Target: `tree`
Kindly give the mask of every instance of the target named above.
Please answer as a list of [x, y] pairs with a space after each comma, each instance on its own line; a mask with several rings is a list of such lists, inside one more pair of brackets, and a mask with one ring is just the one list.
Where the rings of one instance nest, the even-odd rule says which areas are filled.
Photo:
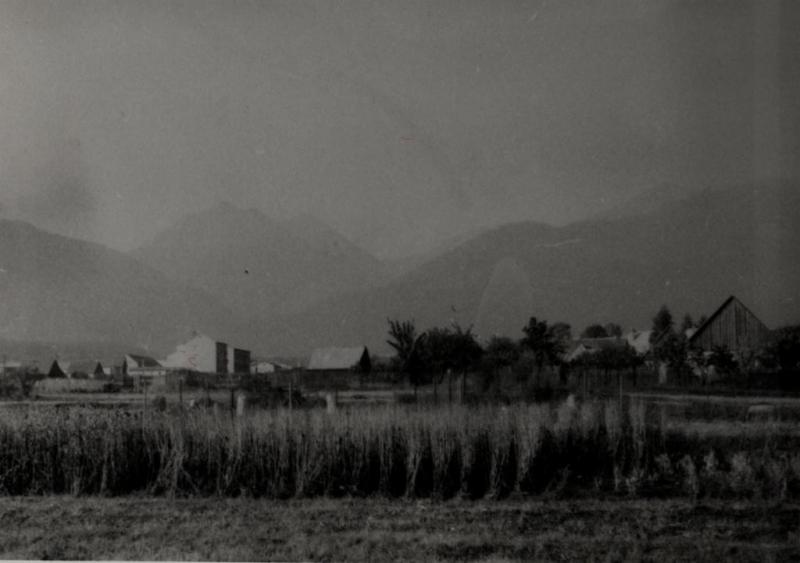
[[697, 327], [693, 320], [691, 315], [687, 313], [684, 317], [681, 324], [680, 331], [681, 333], [685, 333], [687, 330]]
[[572, 332], [571, 327], [568, 323], [562, 322], [555, 322], [551, 327], [552, 334], [556, 339], [562, 345], [563, 349], [567, 349], [572, 341]]
[[606, 328], [599, 324], [592, 324], [587, 326], [581, 334], [581, 338], [604, 338], [609, 336]]
[[471, 327], [465, 330], [457, 324], [453, 324], [452, 328], [434, 328], [428, 331], [424, 345], [426, 364], [433, 370], [440, 373], [449, 370], [464, 372], [469, 370], [476, 366], [483, 354], [483, 350], [475, 338]]
[[613, 323], [607, 323], [604, 328], [606, 332], [609, 337], [622, 337], [622, 328], [619, 324]]
[[655, 342], [669, 334], [674, 332], [674, 321], [671, 313], [666, 305], [663, 304], [653, 319], [652, 330], [650, 338], [651, 343]]
[[535, 360], [537, 368], [537, 373], [541, 373], [542, 368], [545, 363], [559, 363], [561, 355], [565, 349], [561, 342], [557, 339], [553, 331], [553, 327], [548, 326], [547, 322], [543, 320], [539, 321], [536, 317], [530, 317], [528, 324], [522, 329], [525, 335], [520, 342], [520, 345], [531, 352]]
[[397, 370], [408, 376], [410, 382], [416, 389], [424, 372], [423, 351], [424, 342], [426, 337], [425, 333], [418, 335], [413, 321], [402, 321], [388, 319], [390, 339], [386, 341], [395, 351], [394, 363]]
[[762, 361], [768, 365], [776, 368], [783, 373], [790, 373], [800, 371], [800, 325], [780, 328], [775, 331], [772, 341], [764, 350]]
[[491, 369], [500, 369], [512, 366], [519, 360], [520, 354], [520, 350], [518, 344], [508, 337], [500, 337], [494, 336], [488, 343], [484, 355], [484, 364]]
[[689, 353], [688, 341], [684, 334], [676, 334], [673, 330], [668, 330], [653, 344], [652, 353], [656, 360], [663, 362], [675, 371], [679, 375], [683, 375], [688, 369]]
[[446, 373], [460, 373], [462, 377], [462, 397], [464, 396], [466, 385], [466, 373], [477, 366], [483, 355], [483, 350], [475, 338], [471, 327], [465, 330], [456, 323], [450, 328], [434, 328], [428, 331], [424, 346], [425, 363], [432, 369], [434, 377], [434, 394], [438, 397], [436, 383]]

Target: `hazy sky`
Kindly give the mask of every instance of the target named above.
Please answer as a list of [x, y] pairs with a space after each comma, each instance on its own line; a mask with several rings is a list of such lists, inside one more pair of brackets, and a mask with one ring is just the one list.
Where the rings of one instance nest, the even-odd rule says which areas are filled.
[[800, 114], [800, 3], [713, 1], [421, 1], [319, 2], [143, 1], [0, 1], [0, 205], [5, 216], [23, 218], [49, 229], [124, 249], [134, 248], [184, 215], [226, 200], [280, 217], [310, 212], [372, 251], [391, 256], [423, 250], [445, 237], [480, 227], [524, 218], [557, 223], [583, 218], [645, 189], [671, 184], [698, 187], [800, 177], [797, 125]]

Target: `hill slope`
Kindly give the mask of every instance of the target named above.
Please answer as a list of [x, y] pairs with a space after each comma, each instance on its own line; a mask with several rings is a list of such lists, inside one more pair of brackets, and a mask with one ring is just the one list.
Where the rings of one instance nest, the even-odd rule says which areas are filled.
[[240, 320], [208, 294], [169, 281], [162, 275], [124, 254], [99, 245], [47, 233], [23, 222], [0, 221], [0, 339], [60, 343], [91, 342], [127, 343], [131, 348], [163, 353], [196, 330], [239, 341], [249, 335], [248, 323]]
[[302, 217], [287, 221], [276, 221], [255, 210], [241, 210], [227, 203], [186, 218], [174, 227], [160, 234], [149, 244], [133, 252], [132, 256], [174, 280], [206, 291], [240, 314], [256, 314], [266, 317], [296, 312], [319, 300], [345, 292], [368, 288], [382, 279], [383, 267], [378, 260], [349, 242], [322, 223], [310, 217]]
[[712, 312], [729, 294], [736, 294], [771, 327], [800, 320], [800, 190], [787, 187], [764, 190], [741, 189], [700, 192], [644, 214], [588, 221], [558, 228], [532, 223], [520, 223], [494, 229], [425, 264], [384, 287], [327, 301], [307, 312], [276, 322], [265, 343], [276, 350], [299, 352], [318, 345], [363, 343], [385, 351], [386, 318], [414, 318], [419, 328], [458, 322], [464, 325], [476, 324], [483, 337], [496, 332], [518, 337], [528, 317], [533, 315], [552, 321], [567, 321], [578, 330], [593, 322], [617, 322], [625, 326], [647, 327], [660, 304], [669, 305], [677, 319], [686, 311], [696, 316]]

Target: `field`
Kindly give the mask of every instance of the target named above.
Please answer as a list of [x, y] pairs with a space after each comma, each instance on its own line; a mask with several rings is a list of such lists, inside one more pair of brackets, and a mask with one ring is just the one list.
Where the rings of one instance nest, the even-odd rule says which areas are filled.
[[780, 561], [800, 559], [800, 507], [793, 505], [774, 506], [758, 503], [713, 501], [697, 504], [683, 500], [544, 500], [464, 501], [433, 502], [416, 500], [356, 499], [327, 499], [276, 501], [241, 499], [78, 498], [52, 497], [6, 498], [0, 506], [0, 558], [71, 559], [200, 560], [235, 561], [260, 560], [586, 560]]
[[778, 401], [775, 408], [749, 417], [749, 408], [759, 402], [660, 396], [629, 398], [625, 400], [477, 406], [388, 405], [337, 409], [250, 409], [242, 417], [224, 408], [183, 409], [174, 404], [144, 407], [140, 402], [82, 406], [63, 401], [5, 404], [0, 411], [0, 518], [0, 555], [4, 557], [252, 560], [257, 559], [701, 559], [781, 560], [800, 557], [800, 409], [795, 401]]

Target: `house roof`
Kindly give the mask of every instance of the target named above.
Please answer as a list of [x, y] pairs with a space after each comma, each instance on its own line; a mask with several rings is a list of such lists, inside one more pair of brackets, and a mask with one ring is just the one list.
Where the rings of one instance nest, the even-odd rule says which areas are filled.
[[627, 345], [627, 340], [620, 337], [604, 337], [600, 338], [583, 338], [578, 340], [577, 342], [589, 350], [593, 350], [597, 351], [605, 349], [619, 348]]
[[47, 366], [47, 373], [49, 374], [54, 372], [54, 370], [60, 371], [65, 377], [69, 373], [71, 373], [70, 369], [71, 363], [61, 360], [54, 360]]
[[315, 349], [312, 353], [308, 366], [308, 370], [325, 370], [350, 369], [356, 366], [360, 363], [363, 356], [367, 351], [366, 345], [357, 347], [332, 347]]
[[727, 308], [736, 305], [746, 312], [752, 319], [764, 332], [769, 333], [768, 327], [747, 307], [737, 298], [731, 294], [713, 314], [709, 316], [705, 322], [694, 331], [691, 335], [687, 335], [689, 344], [695, 344], [703, 335], [706, 331]]
[[564, 357], [567, 361], [571, 361], [585, 354], [591, 354], [599, 352], [602, 350], [610, 349], [623, 348], [629, 344], [625, 338], [619, 337], [604, 337], [600, 338], [583, 338], [574, 340], [568, 349]]
[[623, 336], [629, 345], [635, 349], [637, 353], [642, 354], [646, 353], [650, 348], [650, 338], [653, 330], [638, 331], [636, 330], [632, 330]]
[[126, 354], [126, 357], [133, 361], [136, 364], [135, 367], [145, 368], [146, 367], [161, 367], [161, 365], [158, 361], [151, 357], [140, 355], [130, 354]]
[[749, 313], [756, 319], [761, 322], [749, 309], [737, 298], [733, 295], [730, 295], [717, 310], [712, 313], [702, 325], [695, 330], [693, 334], [689, 338], [689, 342], [691, 343], [698, 339], [701, 336], [708, 326], [712, 325], [716, 319], [726, 308], [735, 303], [738, 303], [743, 309]]

